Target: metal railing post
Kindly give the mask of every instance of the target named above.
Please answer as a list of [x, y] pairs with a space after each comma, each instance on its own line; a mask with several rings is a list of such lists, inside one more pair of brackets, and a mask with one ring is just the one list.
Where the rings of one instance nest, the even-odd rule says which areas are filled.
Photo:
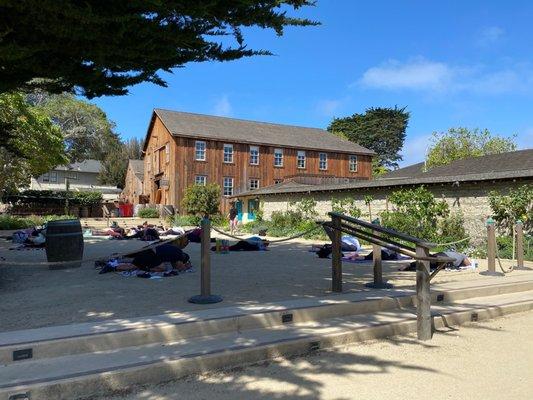
[[[367, 283], [365, 286], [372, 288], [376, 288], [380, 289], [385, 288], [392, 288], [392, 285], [384, 282], [383, 280], [382, 261], [382, 248], [380, 245], [373, 243], [373, 283]], [[379, 219], [375, 219], [371, 224], [380, 225]], [[377, 236], [381, 236], [380, 232], [373, 230], [372, 229], [372, 233]]]
[[189, 299], [189, 302], [200, 304], [210, 304], [222, 301], [222, 297], [211, 294], [211, 278], [210, 245], [211, 245], [210, 241], [211, 223], [208, 217], [204, 217], [201, 221], [201, 227], [202, 231], [201, 236], [201, 294], [194, 296]]
[[[431, 301], [430, 292], [430, 262], [426, 260], [416, 260], [416, 282], [417, 304], [417, 336], [419, 340], [430, 340], [432, 336]], [[430, 257], [429, 249], [418, 245], [416, 247], [416, 255], [420, 257]]]
[[333, 240], [332, 243], [332, 292], [342, 292], [342, 266], [341, 243], [341, 220], [339, 216], [332, 215]]
[[514, 228], [516, 236], [516, 255], [517, 265], [515, 269], [524, 270], [530, 270], [531, 268], [524, 266], [524, 245], [523, 224], [521, 221], [517, 221]]

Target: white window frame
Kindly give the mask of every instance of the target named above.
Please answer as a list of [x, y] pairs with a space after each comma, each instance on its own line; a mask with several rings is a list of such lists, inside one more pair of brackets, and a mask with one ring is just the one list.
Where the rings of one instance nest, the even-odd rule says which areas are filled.
[[[306, 169], [306, 152], [302, 150], [298, 150], [300, 151], [297, 151], [297, 168], [300, 169]], [[302, 162], [302, 165], [300, 165], [300, 162]]]
[[205, 175], [196, 175], [195, 178], [195, 185], [206, 186], [207, 182], [207, 176]]
[[78, 180], [78, 175], [77, 171], [66, 171], [66, 175], [67, 179], [72, 180]]
[[166, 143], [165, 148], [165, 157], [166, 163], [169, 163], [170, 161], [170, 144], [168, 143]]
[[49, 183], [50, 181], [50, 175], [47, 171], [47, 173], [42, 174], [41, 179], [43, 183]]
[[[277, 167], [283, 167], [283, 149], [277, 148], [275, 149], [274, 150], [274, 166]], [[279, 164], [278, 162], [279, 160]]]
[[49, 176], [49, 182], [52, 183], [57, 183], [58, 181], [58, 176], [57, 171], [50, 171]]
[[349, 171], [352, 172], [357, 172], [358, 170], [358, 159], [357, 155], [350, 155], [349, 158]]
[[[231, 144], [224, 144], [223, 147], [223, 161], [224, 163], [233, 164], [234, 160], [234, 156], [233, 145]], [[228, 152], [225, 151], [228, 150]]]
[[[232, 177], [223, 177], [223, 195], [225, 196], [229, 196], [233, 195], [234, 182], [234, 178]], [[227, 184], [228, 182], [229, 184], [229, 185]]]
[[[260, 185], [259, 179], [254, 178], [250, 178], [248, 184], [248, 190], [254, 190], [259, 189]], [[253, 185], [252, 183], [253, 181]]]
[[201, 141], [197, 140], [196, 142], [195, 140], [195, 160], [198, 161], [206, 161], [206, 152], [207, 146], [205, 141]]
[[319, 170], [327, 170], [328, 168], [328, 158], [327, 153], [325, 153], [321, 152], [320, 154], [319, 152]]
[[260, 155], [259, 150], [259, 146], [250, 146], [249, 149], [249, 155], [250, 161], [249, 159], [250, 165], [259, 165], [259, 159]]

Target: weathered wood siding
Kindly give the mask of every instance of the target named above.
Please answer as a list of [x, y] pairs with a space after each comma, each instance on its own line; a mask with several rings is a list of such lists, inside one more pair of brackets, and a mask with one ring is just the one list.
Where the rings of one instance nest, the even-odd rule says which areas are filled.
[[[180, 210], [184, 189], [194, 184], [196, 175], [203, 175], [207, 177], [207, 183], [217, 183], [222, 187], [224, 177], [232, 177], [234, 181], [234, 194], [247, 190], [250, 179], [258, 179], [260, 187], [268, 186], [287, 177], [295, 175], [307, 175], [330, 176], [361, 179], [371, 179], [371, 156], [358, 155], [358, 167], [356, 172], [349, 172], [349, 157], [351, 153], [327, 152], [328, 160], [327, 170], [319, 170], [319, 151], [305, 149], [304, 142], [300, 149], [277, 146], [267, 146], [259, 145], [259, 165], [250, 165], [250, 145], [228, 141], [205, 140], [200, 138], [172, 137], [156, 115], [149, 135], [144, 164], [145, 176], [143, 193], [150, 196], [150, 203], [170, 204]], [[195, 144], [198, 139], [206, 142], [206, 161], [196, 160]], [[233, 163], [223, 162], [223, 144], [233, 144]], [[297, 168], [297, 150], [304, 150], [306, 154], [306, 169]], [[274, 166], [274, 149], [283, 149], [283, 167]], [[157, 197], [157, 180], [169, 182], [169, 188], [162, 188], [161, 199]], [[169, 143], [170, 162], [165, 161], [165, 145]], [[222, 200], [222, 208], [226, 209], [226, 201]]]

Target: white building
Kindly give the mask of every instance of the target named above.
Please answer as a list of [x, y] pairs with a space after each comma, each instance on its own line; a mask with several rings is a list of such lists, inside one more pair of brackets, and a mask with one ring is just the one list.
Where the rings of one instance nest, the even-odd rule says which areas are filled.
[[72, 164], [65, 166], [59, 166], [48, 172], [36, 178], [31, 178], [30, 189], [35, 190], [65, 190], [68, 179], [70, 190], [75, 191], [90, 191], [101, 192], [104, 200], [117, 200], [121, 192], [119, 187], [102, 185], [98, 183], [98, 177], [101, 167], [100, 161], [96, 160], [86, 160], [81, 162]]

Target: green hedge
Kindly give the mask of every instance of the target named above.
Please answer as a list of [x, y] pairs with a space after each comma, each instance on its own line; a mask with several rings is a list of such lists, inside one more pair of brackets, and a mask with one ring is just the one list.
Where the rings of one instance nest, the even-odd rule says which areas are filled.
[[1, 198], [3, 202], [21, 206], [46, 205], [64, 205], [68, 197], [69, 205], [78, 206], [96, 206], [102, 203], [102, 195], [100, 192], [72, 191], [33, 190], [26, 190], [19, 193], [6, 195]]
[[54, 220], [72, 219], [76, 219], [76, 217], [71, 215], [56, 215], [38, 216], [34, 215], [26, 217], [20, 217], [8, 215], [0, 215], [0, 230], [10, 230], [23, 229], [32, 227], [36, 226], [40, 226], [47, 222]]
[[138, 217], [143, 218], [159, 218], [159, 211], [155, 208], [143, 208], [138, 211]]

